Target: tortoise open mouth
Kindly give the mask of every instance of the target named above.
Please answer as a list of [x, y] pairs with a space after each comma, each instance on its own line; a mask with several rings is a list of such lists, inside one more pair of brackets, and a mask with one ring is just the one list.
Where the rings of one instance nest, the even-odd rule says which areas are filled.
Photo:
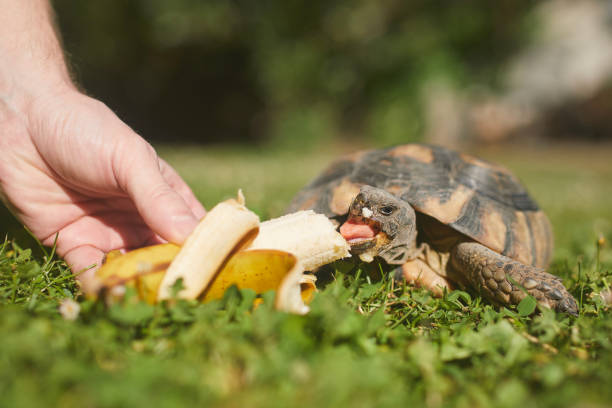
[[379, 223], [370, 219], [348, 219], [340, 228], [340, 233], [349, 244], [353, 253], [358, 254], [366, 251], [376, 246], [379, 242], [379, 236], [382, 232]]

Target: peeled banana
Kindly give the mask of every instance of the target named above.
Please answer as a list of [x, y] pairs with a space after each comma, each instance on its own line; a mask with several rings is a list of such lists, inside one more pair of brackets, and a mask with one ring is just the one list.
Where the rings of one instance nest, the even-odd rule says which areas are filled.
[[98, 270], [97, 275], [105, 288], [126, 284], [134, 284], [142, 300], [152, 303], [173, 297], [172, 288], [178, 279], [182, 279], [182, 288], [176, 295], [182, 298], [208, 300], [220, 298], [229, 286], [236, 285], [240, 288], [250, 288], [259, 293], [272, 289], [276, 290], [275, 306], [281, 310], [302, 314], [309, 310], [304, 301], [309, 302], [316, 291], [314, 275], [304, 274], [304, 270], [314, 271], [321, 266], [349, 255], [349, 245], [335, 229], [334, 225], [323, 215], [308, 211], [302, 211], [264, 222], [260, 224], [258, 217], [244, 206], [244, 197], [239, 193], [238, 200], [227, 200], [217, 205], [207, 214], [181, 247], [171, 244], [165, 244], [142, 248], [123, 255], [113, 252], [108, 254], [105, 264]]

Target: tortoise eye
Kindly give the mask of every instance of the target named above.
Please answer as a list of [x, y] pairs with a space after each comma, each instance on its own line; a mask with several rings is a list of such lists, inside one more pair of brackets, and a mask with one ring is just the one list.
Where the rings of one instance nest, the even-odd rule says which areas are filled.
[[382, 215], [387, 216], [391, 215], [395, 210], [396, 208], [393, 206], [384, 206], [380, 208], [379, 211]]

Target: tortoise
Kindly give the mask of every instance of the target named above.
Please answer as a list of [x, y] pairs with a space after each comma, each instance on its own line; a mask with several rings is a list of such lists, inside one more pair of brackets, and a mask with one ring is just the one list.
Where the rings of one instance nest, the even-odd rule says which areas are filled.
[[397, 273], [412, 284], [428, 288], [437, 295], [457, 287], [473, 289], [494, 303], [502, 305], [518, 304], [529, 293], [542, 304], [558, 311], [576, 315], [578, 308], [575, 300], [563, 285], [560, 278], [545, 271], [553, 251], [553, 236], [550, 222], [517, 178], [504, 167], [438, 146], [419, 144], [406, 144], [383, 149], [357, 152], [339, 159], [294, 197], [287, 212], [310, 209], [324, 214], [340, 226], [340, 232], [350, 245], [352, 253], [368, 263], [376, 259], [396, 267]]

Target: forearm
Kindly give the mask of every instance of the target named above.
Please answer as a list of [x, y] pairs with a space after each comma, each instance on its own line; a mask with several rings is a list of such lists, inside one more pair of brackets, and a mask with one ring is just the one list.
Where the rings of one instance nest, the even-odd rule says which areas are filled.
[[19, 105], [25, 103], [27, 99], [40, 92], [58, 87], [71, 86], [70, 77], [65, 63], [62, 49], [53, 25], [53, 14], [48, 0], [0, 0], [0, 67], [0, 99], [12, 105]]

